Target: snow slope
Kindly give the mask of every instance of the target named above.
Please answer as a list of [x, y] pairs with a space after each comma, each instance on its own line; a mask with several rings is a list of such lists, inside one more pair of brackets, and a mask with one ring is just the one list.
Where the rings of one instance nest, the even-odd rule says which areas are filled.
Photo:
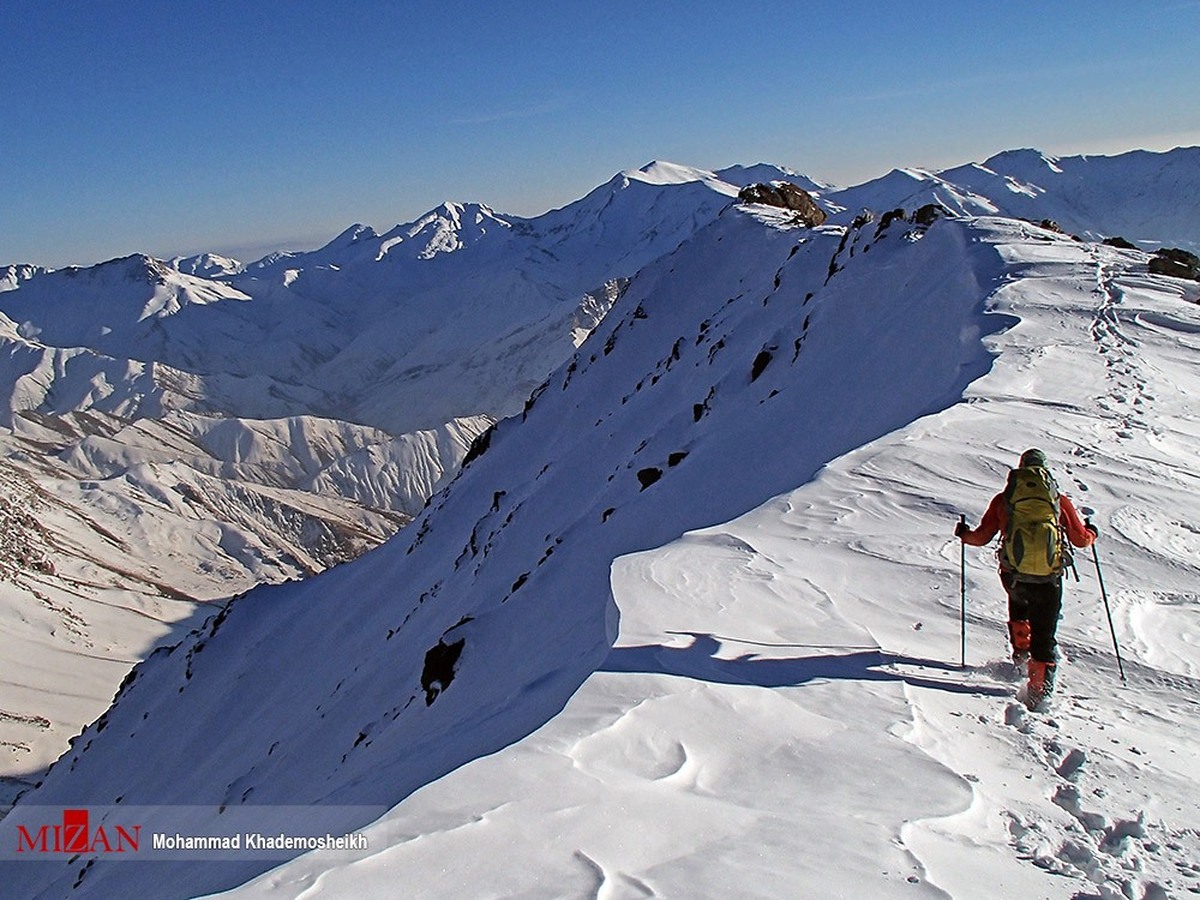
[[0, 684], [0, 799], [36, 779], [79, 730], [103, 711], [128, 668], [202, 612], [195, 602], [221, 601], [255, 586], [308, 576], [379, 544], [424, 507], [425, 501], [453, 475], [474, 438], [498, 416], [514, 412], [600, 321], [637, 268], [672, 248], [729, 202], [732, 188], [711, 174], [662, 163], [624, 176], [538, 224], [502, 217], [478, 204], [449, 204], [383, 234], [355, 225], [314, 253], [267, 258], [249, 266], [209, 255], [166, 263], [139, 254], [86, 269], [6, 268], [0, 275], [0, 503], [18, 506], [37, 496], [39, 529], [19, 534], [46, 559], [41, 569], [14, 568], [0, 588], [0, 656], [11, 676]]
[[87, 478], [52, 457], [28, 456], [0, 467], [0, 514], [5, 560], [0, 577], [0, 775], [4, 775], [0, 803], [6, 803], [13, 791], [38, 779], [84, 725], [106, 709], [121, 679], [160, 642], [173, 642], [213, 613], [205, 605], [245, 591], [259, 583], [280, 581], [311, 574], [378, 544], [405, 520], [400, 512], [376, 511], [329, 494], [223, 474], [215, 460], [205, 456], [213, 471], [181, 459], [131, 462], [103, 477]]
[[[245, 889], [268, 894], [394, 892], [398, 866], [414, 895], [432, 895], [451, 866], [466, 893], [694, 895], [697, 884], [775, 896], [831, 881], [847, 893], [971, 892], [996, 880], [1048, 897], [1086, 891], [1151, 897], [1195, 882], [1195, 806], [1183, 765], [1196, 709], [1185, 698], [1195, 668], [1194, 565], [1187, 533], [1195, 335], [1195, 286], [1145, 275], [1145, 255], [1067, 241], [1015, 221], [940, 221], [927, 233], [897, 221], [885, 229], [797, 231], [774, 212], [728, 209], [709, 227], [689, 210], [713, 194], [716, 217], [730, 193], [666, 164], [622, 175], [583, 223], [624, 202], [633, 216], [657, 216], [679, 248], [628, 283], [615, 280], [560, 318], [573, 346], [615, 301], [619, 306], [522, 415], [497, 427], [485, 452], [409, 531], [378, 552], [310, 581], [249, 594], [170, 654], [157, 653], [17, 812], [40, 803], [154, 804], [168, 828], [173, 805], [279, 802], [324, 804], [340, 829], [377, 819], [377, 806], [410, 798], [372, 827], [373, 850], [359, 861], [308, 856]], [[966, 673], [957, 670], [957, 549], [943, 534], [959, 509], [978, 512], [1024, 440], [1021, 428], [1070, 464], [1075, 488], [1113, 504], [1098, 520], [1123, 553], [1106, 572], [1129, 669], [1147, 677], [1109, 721], [1100, 702], [1112, 696], [1104, 620], [1067, 621], [1066, 710], [1043, 722], [1003, 700], [998, 593], [985, 559], [973, 561], [971, 629], [987, 623], [990, 646]], [[169, 512], [190, 489], [163, 494], [158, 439], [187, 447], [188, 470], [210, 453], [235, 482], [265, 474], [276, 499], [313, 475], [306, 446], [356, 447], [360, 430], [310, 413], [260, 425], [187, 406], [128, 430], [120, 415], [67, 408], [17, 417], [27, 442], [67, 428], [73, 465], [116, 466], [140, 498], [118, 521], [132, 523], [124, 550], [178, 545], [171, 529], [149, 525], [146, 496]], [[5, 865], [15, 884], [56, 897], [81, 877], [82, 892], [188, 894], [233, 885], [269, 865], [258, 859], [229, 865], [176, 862], [147, 881], [142, 867]], [[320, 266], [293, 268], [287, 258], [245, 268], [277, 287], [326, 291], [357, 256], [375, 266], [412, 235], [353, 229], [333, 243]], [[449, 205], [415, 229], [437, 265], [505, 230], [491, 211]], [[167, 297], [146, 319], [248, 304], [220, 288]], [[565, 228], [554, 232], [562, 258], [541, 271], [600, 274]], [[47, 555], [40, 522], [10, 515], [32, 572]], [[428, 651], [464, 641], [453, 683], [432, 683]], [[372, 473], [379, 461], [368, 456], [345, 482], [375, 498]], [[10, 322], [13, 343], [38, 350], [41, 331], [28, 320]], [[131, 643], [146, 649], [170, 627], [157, 611]], [[696, 189], [706, 190], [672, 210], [650, 187]], [[37, 732], [44, 718], [7, 709], [6, 726]], [[50, 633], [72, 622], [52, 596]], [[1045, 769], [1013, 786], [1012, 772], [1032, 761]], [[640, 265], [626, 244], [612, 240], [612, 257]], [[95, 350], [57, 349], [69, 359], [106, 359]], [[12, 270], [5, 284], [24, 283], [38, 272]], [[96, 380], [86, 402], [113, 396]], [[762, 865], [771, 847], [790, 862]], [[746, 519], [714, 526], [768, 500]], [[215, 735], [212, 721], [242, 723]]]
[[[695, 530], [662, 547], [616, 558], [610, 579], [622, 621], [614, 650], [553, 719], [526, 738], [425, 786], [368, 829], [372, 850], [349, 856], [309, 854], [228, 895], [240, 897], [443, 896], [739, 896], [1168, 897], [1200, 891], [1200, 821], [1192, 746], [1198, 725], [1196, 553], [1197, 476], [1188, 462], [1196, 438], [1194, 365], [1200, 324], [1195, 287], [1146, 276], [1144, 256], [1038, 236], [1018, 223], [994, 220], [934, 226], [985, 246], [1003, 261], [998, 278], [981, 279], [990, 321], [944, 317], [942, 328], [1002, 333], [983, 338], [996, 363], [957, 402], [831, 461], [812, 481], [731, 522]], [[1121, 685], [1090, 563], [1079, 559], [1083, 582], [1069, 585], [1061, 633], [1064, 657], [1060, 696], [1050, 714], [1029, 714], [1016, 700], [1004, 663], [1004, 604], [987, 553], [969, 559], [968, 667], [958, 668], [958, 545], [948, 536], [959, 510], [976, 518], [1020, 451], [1034, 442], [1049, 451], [1066, 490], [1098, 510], [1099, 548], [1129, 682]], [[892, 348], [916, 356], [932, 325], [900, 294]], [[759, 447], [772, 429], [764, 427], [749, 446], [727, 435], [727, 453]], [[913, 275], [894, 255], [870, 258], [893, 274]], [[785, 416], [773, 430], [789, 431], [801, 422]]]
[[882, 177], [857, 186], [822, 193], [825, 203], [844, 212], [834, 219], [847, 221], [863, 207], [881, 212], [898, 206], [911, 210], [927, 203], [937, 203], [956, 213], [967, 215], [1000, 215], [1039, 221], [1050, 219], [1067, 232], [1094, 239], [1119, 236], [1152, 250], [1165, 245], [1200, 250], [1195, 207], [1191, 200], [1200, 189], [1200, 146], [1159, 153], [1139, 150], [1113, 156], [1053, 157], [1032, 149], [1004, 151], [980, 163], [972, 163], [937, 172], [920, 169], [896, 169]]
[[[520, 417], [498, 425], [486, 449], [406, 532], [369, 556], [302, 583], [251, 593], [174, 652], [154, 655], [23, 805], [324, 804], [333, 809], [406, 801], [368, 830], [378, 841], [359, 862], [306, 857], [245, 889], [278, 896], [412, 893], [444, 893], [448, 877], [462, 894], [571, 896], [601, 893], [800, 895], [811, 892], [969, 896], [990, 878], [1060, 897], [1129, 879], [1140, 890], [1184, 878], [1196, 828], [1182, 756], [1198, 710], [1188, 694], [1195, 564], [1169, 547], [1195, 510], [1178, 508], [1192, 483], [1179, 459], [1195, 425], [1186, 410], [1197, 317], [1181, 283], [1145, 276], [1145, 255], [1071, 242], [1008, 221], [938, 221], [927, 233], [897, 221], [883, 231], [797, 230], [773, 212], [734, 210], [633, 280], [616, 309]], [[1020, 714], [994, 660], [1002, 655], [998, 591], [983, 559], [972, 560], [972, 668], [957, 670], [957, 548], [947, 536], [959, 510], [981, 510], [1009, 460], [1030, 442], [1067, 461], [1062, 479], [1088, 495], [1115, 556], [1107, 573], [1133, 676], [1129, 689], [1115, 689], [1101, 620], [1067, 610], [1062, 710], [1047, 718]], [[237, 884], [263, 862], [156, 865], [155, 891], [180, 896]], [[99, 862], [83, 873], [79, 894], [138, 893], [150, 869]], [[20, 864], [5, 870], [30, 895], [60, 896], [81, 868]], [[1173, 615], [1181, 638], [1146, 651], [1130, 632], [1141, 615]], [[432, 680], [426, 652], [463, 641], [453, 679]], [[213, 717], [237, 726], [214, 734]]]

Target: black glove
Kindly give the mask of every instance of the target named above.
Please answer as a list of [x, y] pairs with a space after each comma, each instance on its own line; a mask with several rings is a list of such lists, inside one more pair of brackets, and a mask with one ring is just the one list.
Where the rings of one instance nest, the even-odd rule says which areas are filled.
[[954, 532], [955, 536], [960, 538], [971, 530], [965, 521], [961, 520], [956, 524]]
[[1089, 520], [1085, 522], [1085, 526], [1086, 530], [1092, 534], [1094, 538], [1098, 537], [1098, 530], [1096, 526]]

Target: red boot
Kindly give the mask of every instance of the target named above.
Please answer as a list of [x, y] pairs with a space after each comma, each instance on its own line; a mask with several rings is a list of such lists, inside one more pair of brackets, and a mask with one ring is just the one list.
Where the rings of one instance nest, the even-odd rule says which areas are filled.
[[1008, 623], [1012, 653], [1012, 658], [1015, 665], [1024, 667], [1030, 658], [1031, 634], [1031, 624], [1029, 620], [1013, 620]]
[[1053, 694], [1056, 675], [1056, 664], [1052, 662], [1049, 663], [1031, 659], [1028, 664], [1027, 706], [1032, 710]]

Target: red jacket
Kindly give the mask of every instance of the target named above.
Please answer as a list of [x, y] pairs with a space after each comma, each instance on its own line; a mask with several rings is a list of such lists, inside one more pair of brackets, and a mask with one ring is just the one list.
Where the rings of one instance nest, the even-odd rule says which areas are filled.
[[[1002, 492], [993, 497], [982, 519], [978, 528], [966, 532], [961, 536], [964, 543], [975, 546], [984, 546], [998, 533], [1005, 531], [1008, 523], [1007, 503]], [[1072, 545], [1082, 548], [1090, 546], [1095, 541], [1095, 535], [1087, 529], [1069, 498], [1065, 494], [1060, 494], [1060, 522], [1068, 539]]]

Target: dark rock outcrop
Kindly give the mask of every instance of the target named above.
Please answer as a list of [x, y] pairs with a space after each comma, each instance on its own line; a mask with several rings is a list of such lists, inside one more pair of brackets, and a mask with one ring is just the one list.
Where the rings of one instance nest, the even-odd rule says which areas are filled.
[[750, 381], [754, 382], [761, 376], [771, 361], [773, 357], [772, 353], [768, 350], [764, 349], [758, 353], [752, 365]]
[[425, 698], [427, 706], [432, 705], [438, 695], [450, 685], [456, 674], [458, 661], [465, 644], [465, 639], [460, 639], [448, 645], [442, 641], [426, 652], [421, 684], [426, 694]]
[[913, 213], [912, 222], [917, 225], [927, 227], [939, 218], [949, 216], [950, 212], [940, 204], [936, 203], [930, 203], [922, 206]]
[[660, 480], [663, 474], [662, 469], [655, 467], [647, 467], [638, 471], [637, 477], [643, 491]]
[[1157, 251], [1155, 255], [1149, 262], [1149, 271], [1154, 274], [1160, 274], [1189, 280], [1200, 281], [1200, 259], [1196, 255], [1184, 250], [1176, 248], [1164, 248]]
[[825, 223], [827, 217], [826, 213], [818, 207], [810, 194], [790, 182], [776, 181], [769, 184], [759, 183], [746, 186], [738, 194], [739, 201], [743, 203], [754, 203], [775, 206], [796, 212], [801, 222], [811, 228]]
[[874, 238], [879, 239], [894, 221], [905, 221], [906, 211], [902, 208], [895, 208], [882, 216], [876, 229]]

